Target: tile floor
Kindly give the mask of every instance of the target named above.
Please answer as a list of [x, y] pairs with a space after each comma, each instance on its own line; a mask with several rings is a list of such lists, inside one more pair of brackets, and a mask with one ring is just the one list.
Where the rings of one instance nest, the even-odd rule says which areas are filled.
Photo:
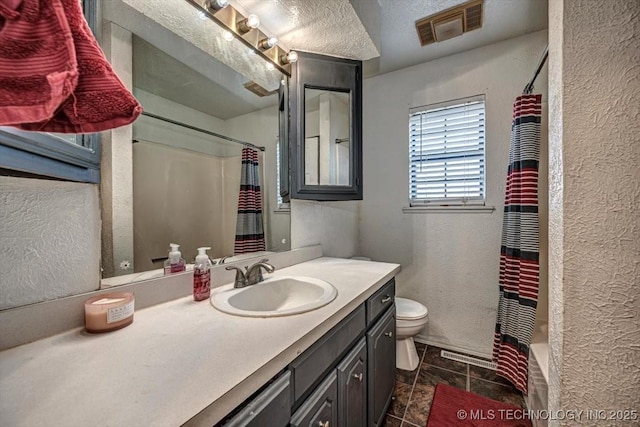
[[390, 427], [424, 427], [427, 421], [435, 386], [440, 383], [445, 383], [489, 398], [518, 406], [525, 407], [524, 401], [521, 393], [512, 386], [506, 380], [496, 376], [494, 371], [440, 357], [441, 348], [416, 342], [420, 363], [414, 371], [397, 370], [395, 396], [385, 420], [385, 426]]

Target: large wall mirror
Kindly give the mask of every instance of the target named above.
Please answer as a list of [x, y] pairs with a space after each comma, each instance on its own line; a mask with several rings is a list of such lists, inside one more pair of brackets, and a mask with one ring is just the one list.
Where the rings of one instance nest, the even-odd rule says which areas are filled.
[[[113, 209], [132, 209], [133, 239], [114, 240], [108, 256], [103, 253], [103, 285], [111, 286], [122, 282], [123, 277], [114, 277], [135, 273], [135, 277], [148, 278], [160, 275], [171, 243], [177, 243], [187, 263], [193, 262], [198, 247], [210, 246], [209, 256], [214, 260], [229, 256], [231, 261], [290, 249], [290, 214], [279, 197], [278, 176], [280, 144], [279, 114], [281, 86], [287, 79], [237, 40], [231, 38], [211, 20], [203, 18], [196, 8], [184, 2], [178, 11], [196, 27], [202, 26], [201, 33], [193, 29], [171, 28], [166, 22], [150, 21], [151, 16], [132, 11], [124, 14], [132, 5], [145, 11], [143, 2], [124, 0], [106, 2], [105, 16], [131, 34], [133, 92], [146, 112], [133, 124], [131, 166], [132, 198], [130, 207], [113, 206]], [[239, 202], [244, 150], [257, 151], [260, 166], [257, 180], [250, 185], [259, 185], [262, 193], [261, 211], [265, 245], [259, 252], [234, 249], [237, 236], [251, 232], [237, 227], [239, 217], [245, 215]], [[234, 67], [221, 60], [232, 56]], [[114, 223], [103, 222], [103, 226], [115, 228]], [[111, 6], [121, 10], [109, 12]]]
[[361, 62], [300, 52], [297, 63], [293, 65], [291, 88], [291, 149], [293, 161], [291, 165], [291, 198], [322, 200], [362, 200], [362, 183], [361, 98], [362, 85], [361, 74]]

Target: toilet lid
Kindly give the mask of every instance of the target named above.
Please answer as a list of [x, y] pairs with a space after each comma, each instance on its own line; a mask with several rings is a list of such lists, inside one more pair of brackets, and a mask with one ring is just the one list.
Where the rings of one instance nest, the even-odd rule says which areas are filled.
[[396, 317], [399, 319], [415, 319], [425, 317], [428, 313], [427, 308], [419, 302], [403, 298], [397, 297], [395, 298], [396, 310]]

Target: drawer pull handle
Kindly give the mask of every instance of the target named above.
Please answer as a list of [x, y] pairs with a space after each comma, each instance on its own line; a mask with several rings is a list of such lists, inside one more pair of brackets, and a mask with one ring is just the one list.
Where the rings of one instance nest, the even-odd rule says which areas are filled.
[[357, 379], [361, 382], [362, 382], [363, 378], [363, 373], [358, 373], [360, 374], [354, 374], [353, 377]]
[[324, 422], [320, 421], [319, 422], [319, 427], [330, 427], [330, 425], [329, 421]]
[[387, 295], [385, 295], [385, 296], [381, 301], [382, 304], [385, 304], [389, 302], [390, 300], [391, 302], [391, 296]]
[[390, 331], [391, 332], [386, 332], [383, 334], [387, 337], [392, 337], [393, 335], [394, 334]]

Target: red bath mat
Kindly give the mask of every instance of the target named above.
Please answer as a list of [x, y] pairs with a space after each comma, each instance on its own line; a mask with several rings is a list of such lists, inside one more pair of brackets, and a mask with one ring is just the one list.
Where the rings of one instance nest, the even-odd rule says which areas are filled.
[[493, 427], [497, 426], [504, 427], [532, 427], [529, 419], [527, 410], [516, 406], [503, 403], [444, 384], [440, 384], [436, 386], [427, 424], [427, 427]]

